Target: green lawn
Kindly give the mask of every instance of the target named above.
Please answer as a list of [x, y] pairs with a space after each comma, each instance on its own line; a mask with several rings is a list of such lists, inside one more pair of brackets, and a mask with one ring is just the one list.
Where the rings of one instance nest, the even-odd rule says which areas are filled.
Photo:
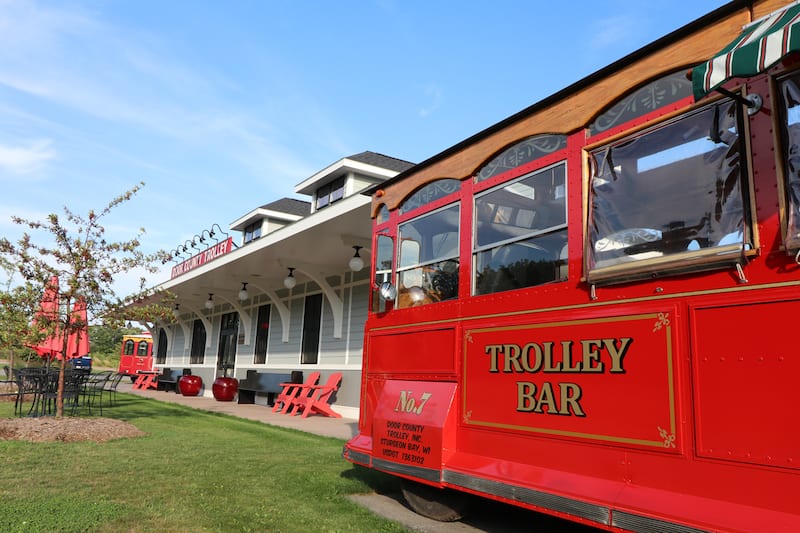
[[[4, 532], [241, 532], [396, 532], [408, 530], [349, 501], [347, 494], [396, 490], [395, 478], [351, 465], [341, 458], [343, 441], [270, 426], [252, 421], [187, 408], [131, 395], [118, 394], [118, 404], [104, 411], [103, 415], [127, 421], [148, 434], [144, 437], [101, 443], [35, 443], [0, 441], [0, 530]], [[0, 418], [13, 416], [13, 402], [0, 402]]]

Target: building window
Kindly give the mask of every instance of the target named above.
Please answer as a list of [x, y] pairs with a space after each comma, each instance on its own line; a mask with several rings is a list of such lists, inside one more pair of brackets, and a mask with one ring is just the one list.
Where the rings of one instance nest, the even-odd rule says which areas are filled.
[[237, 312], [222, 314], [220, 325], [220, 333], [218, 346], [217, 369], [222, 372], [224, 376], [228, 376], [228, 371], [232, 371], [235, 366], [235, 361], [238, 338], [238, 327], [239, 317]]
[[322, 305], [322, 294], [306, 295], [304, 309], [303, 326], [301, 346], [301, 364], [317, 364], [318, 360], [320, 340]]
[[271, 305], [264, 305], [259, 307], [258, 312], [256, 338], [255, 345], [254, 364], [265, 364], [268, 345], [269, 328], [271, 309]]
[[244, 230], [244, 244], [248, 243], [256, 239], [260, 238], [262, 229], [262, 221], [258, 221], [247, 226]]
[[398, 274], [398, 307], [408, 307], [456, 298], [458, 294], [460, 204], [455, 204], [421, 216], [399, 226], [398, 241], [400, 245], [397, 270]]
[[341, 177], [319, 188], [316, 194], [316, 208], [320, 209], [325, 207], [340, 200], [344, 197], [345, 177]]
[[567, 214], [565, 175], [566, 165], [561, 163], [552, 167], [537, 171], [511, 182], [482, 193], [475, 198], [474, 249], [475, 278], [474, 294], [486, 294], [534, 286], [560, 279], [566, 275]]
[[157, 364], [164, 364], [166, 361], [166, 356], [168, 345], [167, 336], [165, 331], [162, 327], [159, 332], [158, 343], [158, 347], [156, 361]]
[[204, 358], [206, 339], [206, 330], [201, 320], [195, 319], [193, 323], [192, 339], [190, 357], [190, 364], [204, 364]]
[[590, 282], [623, 281], [672, 271], [676, 273], [686, 270], [687, 265], [706, 266], [729, 264], [738, 261], [743, 251], [751, 248], [750, 222], [745, 151], [740, 136], [742, 121], [741, 106], [730, 100], [722, 100], [592, 151], [590, 162], [591, 167], [589, 237], [587, 241], [588, 274]]

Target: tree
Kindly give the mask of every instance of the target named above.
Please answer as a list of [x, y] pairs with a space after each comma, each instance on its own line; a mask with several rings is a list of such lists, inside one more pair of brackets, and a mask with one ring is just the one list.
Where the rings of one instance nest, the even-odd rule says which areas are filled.
[[[15, 243], [0, 237], [0, 253], [29, 286], [39, 288], [39, 294], [43, 294], [46, 286], [54, 276], [58, 278], [60, 311], [52, 316], [39, 316], [34, 327], [29, 316], [26, 339], [30, 339], [39, 330], [41, 335], [59, 331], [63, 339], [62, 354], [68, 354], [68, 336], [85, 329], [89, 325], [72, 313], [73, 304], [79, 300], [85, 301], [88, 315], [113, 323], [119, 323], [127, 316], [133, 320], [142, 321], [166, 320], [171, 313], [168, 299], [158, 303], [129, 307], [130, 301], [141, 301], [152, 291], [145, 290], [145, 279], [141, 277], [138, 292], [125, 301], [117, 296], [114, 289], [115, 276], [136, 270], [156, 273], [158, 261], [165, 262], [168, 253], [161, 251], [148, 255], [140, 250], [140, 239], [145, 230], [140, 228], [138, 234], [128, 240], [110, 242], [106, 240], [104, 226], [100, 224], [115, 208], [131, 199], [145, 184], [141, 183], [110, 201], [101, 212], [90, 210], [86, 216], [78, 215], [64, 206], [64, 221], [56, 214], [49, 214], [44, 222], [12, 217], [12, 221], [35, 232], [47, 234], [48, 238], [37, 242], [27, 232]], [[66, 357], [61, 357], [56, 408], [56, 416], [63, 416], [63, 398]]]
[[10, 367], [14, 369], [14, 361], [17, 356], [27, 359], [33, 357], [33, 351], [28, 347], [38, 343], [44, 331], [32, 329], [30, 321], [41, 298], [41, 292], [37, 290], [35, 286], [29, 283], [11, 288], [11, 274], [4, 265], [3, 269], [9, 274], [7, 285], [0, 292], [0, 352], [5, 352], [9, 360]]

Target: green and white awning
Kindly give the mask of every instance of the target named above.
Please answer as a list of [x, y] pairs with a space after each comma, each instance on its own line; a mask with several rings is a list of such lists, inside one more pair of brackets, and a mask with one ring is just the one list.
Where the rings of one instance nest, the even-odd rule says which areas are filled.
[[695, 67], [692, 72], [693, 93], [697, 101], [732, 78], [753, 76], [768, 69], [793, 51], [800, 51], [800, 5], [796, 2], [746, 26], [741, 34], [732, 42], [709, 60]]

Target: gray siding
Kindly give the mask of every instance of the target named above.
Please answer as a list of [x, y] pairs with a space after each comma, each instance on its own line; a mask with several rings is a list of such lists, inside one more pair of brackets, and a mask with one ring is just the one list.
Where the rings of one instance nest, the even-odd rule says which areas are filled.
[[[306, 376], [319, 367], [323, 384], [333, 372], [341, 371], [343, 375], [342, 384], [334, 400], [335, 405], [357, 408], [359, 404], [364, 327], [367, 318], [370, 293], [368, 275], [364, 271], [357, 273], [346, 273], [340, 276], [330, 276], [326, 280], [343, 301], [342, 338], [335, 338], [332, 309], [329, 301], [323, 296], [321, 333], [318, 365], [299, 365], [303, 326], [304, 302], [306, 295], [322, 292], [315, 283], [298, 284], [289, 296], [289, 291], [279, 291], [282, 302], [289, 310], [289, 342], [283, 342], [283, 324], [279, 313], [273, 304], [270, 315], [266, 364], [256, 366], [253, 362], [257, 330], [258, 306], [271, 304], [270, 299], [261, 295], [243, 304], [243, 308], [253, 318], [249, 330], [249, 344], [237, 344], [235, 377], [241, 379], [245, 377], [247, 369], [253, 368], [265, 372], [289, 372], [293, 370], [302, 370]], [[189, 347], [184, 351], [184, 341], [191, 345], [191, 338], [185, 339], [183, 328], [172, 325], [173, 335], [165, 366], [173, 368], [192, 368], [192, 373], [202, 377], [205, 389], [209, 390], [215, 377], [217, 356], [222, 313], [234, 311], [227, 304], [215, 307], [213, 315], [207, 317], [212, 325], [206, 336], [210, 345], [205, 351], [204, 365], [189, 365]], [[193, 321], [196, 317], [191, 317], [187, 324], [190, 335]], [[244, 323], [240, 322], [240, 334], [244, 333]]]
[[353, 301], [350, 307], [350, 326], [349, 353], [348, 364], [356, 364], [361, 365], [363, 360], [363, 349], [364, 329], [368, 313], [368, 305], [370, 294], [370, 288], [368, 284], [360, 284], [352, 288]]

